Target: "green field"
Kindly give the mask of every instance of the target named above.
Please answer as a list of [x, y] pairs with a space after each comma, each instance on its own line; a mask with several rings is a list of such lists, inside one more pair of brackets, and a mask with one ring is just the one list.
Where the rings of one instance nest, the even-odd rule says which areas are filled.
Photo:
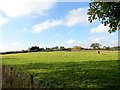
[[34, 75], [34, 79], [38, 80], [42, 80], [49, 83], [49, 88], [105, 88], [110, 87], [108, 88], [115, 87], [120, 87], [119, 82], [120, 78], [119, 77], [120, 69], [119, 71], [120, 66], [120, 62], [118, 59], [118, 52], [105, 51], [101, 51], [101, 54], [97, 54], [97, 51], [82, 51], [78, 52], [36, 52], [28, 53], [14, 54], [10, 54], [2, 55], [2, 63], [6, 65], [9, 65], [13, 67], [17, 70], [21, 72], [32, 74]]

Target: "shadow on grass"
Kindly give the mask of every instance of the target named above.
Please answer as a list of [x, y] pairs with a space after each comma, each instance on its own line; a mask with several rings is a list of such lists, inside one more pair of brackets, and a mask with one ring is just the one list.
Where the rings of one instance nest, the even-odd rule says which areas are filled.
[[33, 74], [34, 78], [34, 88], [35, 86], [39, 89], [38, 84], [40, 84], [48, 88], [112, 88], [116, 87], [116, 88], [120, 87], [120, 76], [119, 78], [120, 72], [120, 60], [107, 60], [105, 61], [91, 61], [77, 62], [53, 63], [38, 63], [23, 65], [16, 65], [12, 67], [16, 69], [16, 70], [21, 71], [27, 73]]

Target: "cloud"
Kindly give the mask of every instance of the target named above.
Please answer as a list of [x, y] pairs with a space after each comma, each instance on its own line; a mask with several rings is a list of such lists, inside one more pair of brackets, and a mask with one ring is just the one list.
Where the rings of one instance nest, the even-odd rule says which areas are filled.
[[110, 30], [109, 26], [105, 26], [102, 24], [101, 24], [96, 27], [91, 29], [90, 32], [93, 33], [97, 33], [104, 32], [108, 32], [109, 28]]
[[92, 40], [94, 41], [92, 42], [97, 43], [101, 43], [102, 39], [101, 37], [98, 37]]
[[120, 41], [116, 40], [111, 42], [110, 41], [111, 46], [116, 46], [120, 45]]
[[66, 45], [67, 47], [72, 46], [72, 47], [75, 46], [82, 46], [82, 47], [87, 45], [82, 42], [77, 40], [69, 39], [71, 40], [68, 40]]
[[[0, 52], [13, 51], [22, 50], [22, 48], [21, 44], [17, 41], [11, 43], [5, 42], [7, 43], [3, 42], [1, 43]], [[8, 46], [9, 44], [9, 48]]]
[[47, 20], [42, 23], [38, 24], [37, 24], [32, 27], [33, 31], [37, 33], [42, 32], [42, 31], [50, 29], [57, 26], [61, 25], [63, 21], [61, 20]]
[[104, 41], [108, 38], [103, 35], [93, 35], [95, 36], [90, 36], [89, 38], [89, 42], [92, 43], [100, 43], [100, 44], [104, 42]]
[[[53, 28], [53, 27], [61, 25], [69, 27], [73, 26], [80, 23], [88, 23], [87, 16], [87, 8], [77, 8], [79, 9], [74, 9], [69, 11], [68, 13], [69, 14], [64, 17], [64, 18], [56, 20], [51, 20], [53, 19], [47, 20], [39, 24], [34, 25], [32, 28], [34, 32], [41, 32], [47, 29]], [[73, 31], [69, 32], [72, 33], [72, 32]]]
[[32, 13], [41, 15], [42, 14], [49, 10], [50, 9], [55, 5], [55, 2], [47, 2], [47, 0], [46, 0], [43, 2], [42, 2], [35, 0], [1, 0], [0, 3], [0, 11], [7, 16], [10, 17], [24, 16], [28, 15]]
[[67, 44], [71, 45], [75, 43], [76, 42], [72, 39], [71, 39], [67, 41]]
[[112, 34], [104, 34], [102, 33], [93, 35], [89, 37], [89, 44], [94, 43], [99, 43], [103, 46], [117, 46], [118, 44], [118, 34], [119, 33], [115, 32]]
[[84, 24], [89, 23], [88, 20], [87, 12], [87, 8], [77, 8], [79, 9], [74, 9], [68, 12], [68, 16], [67, 14], [66, 19], [65, 23], [66, 21], [66, 26], [70, 27], [80, 23], [80, 24], [84, 23], [86, 23]]
[[7, 23], [9, 20], [8, 18], [5, 18], [0, 15], [0, 26], [1, 26]]

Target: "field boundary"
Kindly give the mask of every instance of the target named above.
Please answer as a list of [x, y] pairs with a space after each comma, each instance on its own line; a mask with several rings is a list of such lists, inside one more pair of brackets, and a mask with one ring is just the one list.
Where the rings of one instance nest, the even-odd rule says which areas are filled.
[[[37, 88], [46, 88], [44, 84], [43, 86], [43, 83], [39, 83], [38, 85], [33, 84], [36, 82], [41, 82], [39, 81], [34, 80], [34, 76], [32, 74], [28, 74], [28, 75], [24, 73], [21, 73], [16, 70], [12, 67], [7, 65], [2, 65], [2, 86], [3, 90], [5, 88], [32, 88], [30, 89]], [[42, 82], [44, 82], [43, 80]]]

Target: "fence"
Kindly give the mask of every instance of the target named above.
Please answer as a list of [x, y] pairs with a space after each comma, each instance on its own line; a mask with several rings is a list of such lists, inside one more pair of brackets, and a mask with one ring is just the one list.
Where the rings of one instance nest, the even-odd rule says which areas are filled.
[[12, 67], [5, 65], [3, 65], [2, 68], [2, 88], [30, 88], [32, 90], [34, 88], [46, 88], [50, 85], [49, 84], [45, 82], [46, 81], [40, 79], [36, 79], [34, 75], [30, 74], [27, 74], [19, 72]]

